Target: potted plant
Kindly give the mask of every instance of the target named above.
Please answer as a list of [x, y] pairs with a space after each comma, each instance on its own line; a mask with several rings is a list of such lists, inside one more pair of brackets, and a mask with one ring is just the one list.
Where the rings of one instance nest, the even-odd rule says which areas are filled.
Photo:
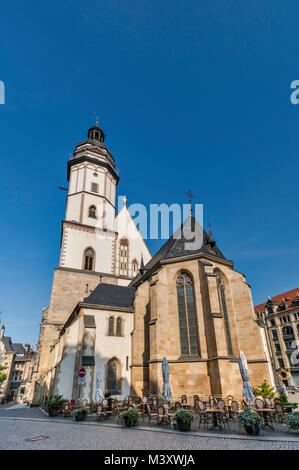
[[244, 411], [238, 416], [238, 420], [239, 422], [244, 428], [247, 434], [254, 435], [259, 435], [260, 431], [260, 422], [261, 418], [259, 414], [252, 411], [253, 410], [249, 407], [245, 407]]
[[86, 418], [88, 413], [88, 409], [84, 407], [74, 409], [71, 413], [71, 415], [73, 418], [74, 416], [76, 421], [82, 421]]
[[193, 415], [189, 412], [185, 410], [180, 410], [175, 413], [174, 419], [176, 422], [180, 431], [189, 431], [191, 427], [191, 423], [193, 422]]
[[133, 427], [137, 425], [138, 423], [138, 416], [139, 418], [138, 411], [136, 410], [129, 410], [124, 412], [123, 412], [120, 417], [122, 422], [124, 422], [126, 427]]
[[272, 400], [275, 396], [275, 392], [274, 388], [269, 385], [265, 380], [264, 382], [256, 387], [253, 388], [253, 392], [255, 397], [259, 397], [260, 396], [264, 398], [268, 398]]
[[288, 396], [285, 392], [281, 390], [279, 394], [279, 398], [281, 399], [282, 403], [285, 408], [285, 411], [288, 413], [292, 413], [292, 411], [298, 407], [298, 404], [296, 403], [290, 403], [288, 400]]
[[286, 425], [292, 430], [294, 430], [298, 431], [299, 429], [299, 412], [294, 412], [286, 417], [285, 420]]
[[48, 411], [49, 416], [52, 417], [57, 416], [58, 414], [58, 412], [65, 400], [63, 399], [61, 395], [53, 395], [46, 403]]

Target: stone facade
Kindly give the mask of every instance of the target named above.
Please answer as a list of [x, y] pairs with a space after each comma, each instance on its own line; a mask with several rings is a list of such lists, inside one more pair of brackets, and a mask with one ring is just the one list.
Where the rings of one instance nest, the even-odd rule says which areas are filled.
[[[255, 307], [256, 319], [266, 338], [276, 385], [281, 387], [282, 383], [291, 388], [295, 388], [299, 389], [299, 358], [297, 353], [299, 342], [299, 287], [292, 290], [275, 296], [271, 300], [269, 296], [267, 301]], [[281, 375], [281, 371], [286, 371], [288, 378], [282, 381]]]
[[[102, 393], [107, 385], [107, 365], [113, 361], [116, 367], [117, 393], [112, 393], [122, 400], [130, 394], [130, 372], [129, 365], [131, 361], [131, 334], [133, 326], [133, 309], [120, 309], [94, 308], [81, 306], [68, 326], [63, 329], [58, 340], [51, 350], [53, 368], [56, 372], [51, 376], [50, 393], [60, 394], [66, 398], [80, 400], [87, 399], [89, 402], [96, 399], [97, 383], [96, 385], [98, 369], [102, 372], [103, 378]], [[120, 334], [116, 334], [116, 330], [109, 332], [109, 321], [112, 317], [115, 321], [120, 318], [121, 324]], [[78, 372], [81, 367], [85, 367], [86, 373], [83, 386], [78, 386]]]
[[[95, 288], [101, 282], [116, 285], [128, 285], [138, 271], [141, 258], [146, 262], [150, 260], [150, 253], [135, 224], [125, 204], [115, 217], [116, 188], [119, 179], [113, 157], [103, 142], [103, 132], [96, 126], [88, 131], [88, 140], [78, 144], [68, 164], [68, 172], [69, 186], [67, 198], [65, 219], [62, 224], [61, 245], [59, 267], [55, 269], [49, 308], [43, 309], [35, 363], [31, 399], [36, 403], [49, 396], [54, 373], [50, 350], [57, 340], [63, 326], [78, 303], [83, 301]], [[88, 264], [86, 260], [86, 253], [90, 249], [92, 254]], [[121, 256], [123, 243], [126, 247], [125, 256]], [[94, 207], [94, 212], [90, 213], [90, 207]]]
[[[244, 276], [233, 269], [230, 262], [220, 262], [212, 258], [203, 256], [192, 259], [161, 263], [160, 268], [138, 287], [135, 303], [134, 328], [132, 336], [132, 354], [131, 377], [132, 393], [139, 395], [160, 394], [163, 386], [161, 366], [163, 357], [168, 359], [170, 370], [170, 384], [174, 398], [183, 394], [205, 396], [212, 394], [242, 396], [242, 383], [237, 360], [240, 350], [243, 350], [248, 360], [251, 383], [255, 385], [260, 384], [264, 379], [270, 382], [269, 367], [264, 355], [264, 349], [259, 328], [255, 321], [250, 289]], [[182, 273], [186, 273], [192, 278], [198, 329], [198, 339], [200, 353], [191, 357], [182, 357], [181, 350], [176, 278]], [[225, 286], [227, 307], [233, 354], [229, 354], [227, 344], [223, 314], [220, 304], [217, 290], [216, 279], [217, 274], [221, 276]]]
[[0, 331], [0, 355], [2, 364], [7, 368], [3, 371], [7, 376], [6, 380], [1, 384], [0, 391], [0, 404], [13, 401], [20, 403], [29, 403], [31, 396], [31, 388], [34, 360], [35, 360], [34, 353], [29, 344], [23, 345], [19, 343], [13, 343], [10, 337], [4, 335], [5, 329], [3, 325]]

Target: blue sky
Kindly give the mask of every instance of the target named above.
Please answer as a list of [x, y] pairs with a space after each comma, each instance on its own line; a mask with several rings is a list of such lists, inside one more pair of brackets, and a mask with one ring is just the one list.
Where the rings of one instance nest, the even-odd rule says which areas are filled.
[[[58, 1], [47, 2], [21, 1], [1, 5], [0, 52], [0, 78], [6, 85], [6, 105], [0, 105], [1, 184], [0, 189], [2, 229], [0, 233], [0, 308], [7, 333], [16, 341], [36, 343], [42, 307], [48, 305], [54, 268], [58, 265], [61, 221], [64, 216], [66, 194], [57, 187], [66, 185], [66, 162], [76, 143], [85, 138], [88, 127], [94, 124], [94, 111], [99, 113], [101, 125], [106, 134], [106, 143], [115, 157], [120, 173], [119, 193], [128, 195], [129, 203], [186, 203], [185, 192], [191, 187], [198, 203], [204, 203], [205, 228], [211, 220], [215, 239], [226, 257], [234, 261], [236, 269], [246, 274], [256, 304], [271, 296], [298, 286], [299, 245], [298, 164], [299, 107], [290, 103], [290, 82], [299, 78], [298, 1], [233, 0], [128, 0]], [[155, 252], [163, 241], [149, 241], [150, 251]]]

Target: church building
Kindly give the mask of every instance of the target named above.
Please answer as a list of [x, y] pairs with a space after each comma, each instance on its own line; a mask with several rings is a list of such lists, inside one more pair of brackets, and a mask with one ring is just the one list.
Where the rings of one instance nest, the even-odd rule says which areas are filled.
[[[36, 368], [36, 382], [34, 400], [38, 401], [47, 395], [57, 393], [69, 399], [95, 400], [98, 381], [114, 395], [121, 399], [130, 395], [160, 395], [162, 390], [162, 359], [166, 356], [170, 369], [169, 383], [174, 397], [184, 394], [204, 396], [211, 394], [242, 396], [242, 384], [238, 363], [239, 351], [243, 350], [247, 358], [252, 386], [257, 385], [264, 380], [271, 384], [271, 375], [262, 332], [255, 320], [251, 291], [244, 275], [235, 270], [233, 263], [224, 256], [214, 241], [211, 231], [205, 232], [192, 214], [152, 258], [125, 205], [115, 218], [115, 195], [118, 178], [113, 157], [105, 145], [103, 132], [96, 126], [88, 130], [88, 139], [77, 145], [74, 155], [68, 163], [69, 186], [65, 219], [62, 224], [62, 235], [60, 265], [55, 271], [50, 306], [43, 311]], [[198, 240], [203, 235], [203, 245], [192, 250], [185, 236], [187, 223]], [[78, 378], [78, 371], [82, 367], [87, 371], [83, 381]], [[127, 236], [128, 223], [134, 236]], [[126, 219], [126, 224], [120, 223], [121, 218]]]
[[105, 138], [104, 133], [97, 124], [88, 130], [88, 138], [77, 145], [67, 165], [67, 177], [69, 184], [67, 196], [65, 217], [62, 222], [59, 266], [55, 269], [49, 307], [43, 310], [36, 356], [32, 400], [37, 402], [49, 395], [52, 388], [55, 372], [50, 353], [50, 349], [58, 339], [61, 330], [69, 318], [77, 304], [94, 291], [100, 282], [118, 286], [127, 286], [138, 272], [142, 258], [146, 263], [152, 257], [127, 208], [125, 198], [121, 209], [116, 216], [116, 191], [119, 179], [114, 158], [104, 142]]

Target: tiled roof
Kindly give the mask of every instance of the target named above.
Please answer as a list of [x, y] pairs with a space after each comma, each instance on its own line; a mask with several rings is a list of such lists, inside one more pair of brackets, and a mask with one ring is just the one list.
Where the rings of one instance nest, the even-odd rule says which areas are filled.
[[100, 283], [93, 291], [89, 296], [84, 299], [83, 303], [105, 306], [114, 307], [132, 308], [136, 292], [135, 288], [132, 288], [124, 286], [114, 285], [106, 283]]
[[[273, 301], [278, 303], [276, 304], [279, 304], [285, 299], [293, 300], [296, 296], [299, 291], [299, 287], [296, 288], [291, 290], [280, 294], [275, 296], [270, 299]], [[264, 311], [267, 301], [254, 307], [255, 310]]]
[[18, 354], [26, 354], [26, 350], [25, 349], [21, 343], [12, 343], [11, 338], [12, 337], [4, 336], [2, 339], [3, 342], [5, 347], [6, 352], [12, 352]]
[[[211, 249], [209, 235], [205, 232], [201, 226], [196, 220], [193, 215], [188, 218], [170, 238], [166, 242], [144, 267], [146, 271], [150, 270], [159, 265], [161, 260], [167, 260], [173, 258], [177, 258], [189, 255], [194, 255], [202, 253], [224, 260], [227, 260], [217, 246]], [[185, 248], [185, 244], [194, 241], [191, 239], [187, 239], [185, 235], [186, 233], [185, 228], [187, 228], [191, 218], [191, 231], [196, 233], [200, 238], [202, 230], [203, 242], [200, 248], [192, 250]], [[146, 273], [143, 276], [139, 273], [129, 285], [133, 286], [143, 279]]]

